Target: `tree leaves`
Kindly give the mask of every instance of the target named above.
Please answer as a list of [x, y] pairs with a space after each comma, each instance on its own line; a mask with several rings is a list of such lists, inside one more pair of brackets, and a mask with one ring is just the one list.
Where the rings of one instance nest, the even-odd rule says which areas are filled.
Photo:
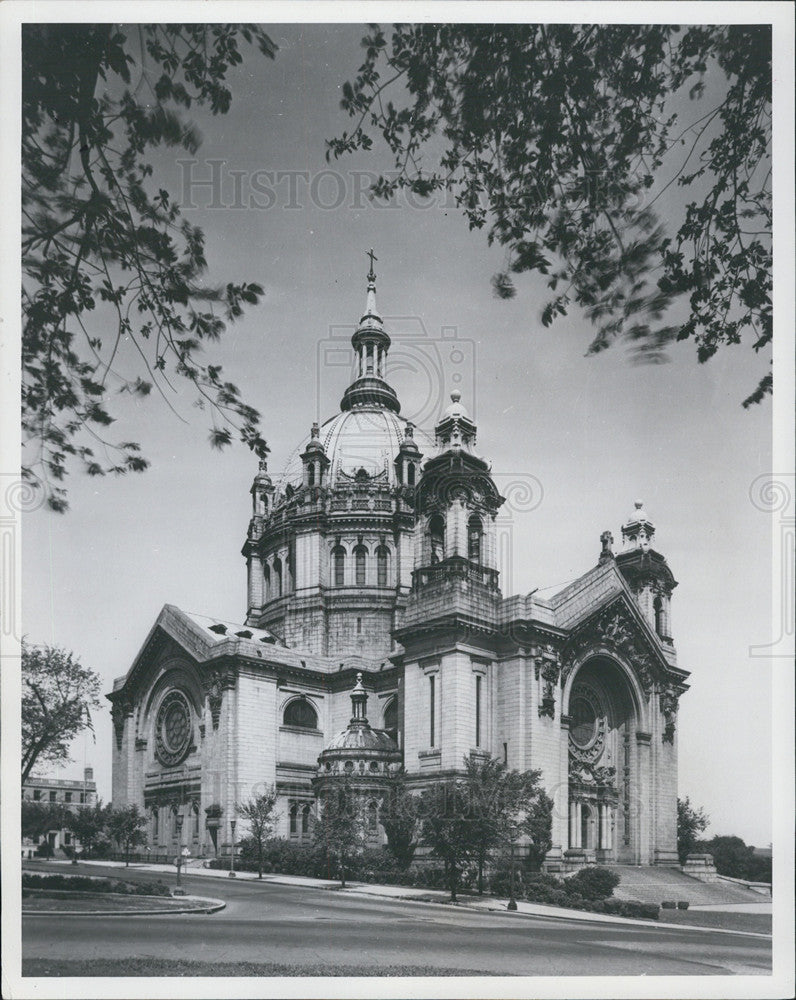
[[[373, 28], [362, 42], [367, 55], [354, 80], [344, 85], [341, 106], [356, 120], [354, 128], [327, 142], [327, 159], [371, 148], [373, 134], [380, 135], [392, 154], [396, 170], [375, 180], [372, 193], [387, 199], [402, 187], [426, 195], [443, 188], [451, 191], [472, 229], [486, 227], [488, 240], [506, 248], [508, 265], [491, 279], [498, 298], [515, 297], [514, 273], [555, 271], [549, 285], [564, 291], [542, 307], [541, 322], [549, 326], [573, 302], [596, 328], [588, 353], [602, 351], [620, 338], [629, 342], [634, 359], [661, 362], [672, 340], [694, 339], [699, 362], [710, 358], [723, 346], [746, 341], [758, 352], [771, 342], [771, 49], [769, 28], [757, 26], [551, 25], [426, 24], [393, 26], [390, 47], [381, 31]], [[695, 194], [673, 231], [656, 216], [655, 203], [675, 181]], [[702, 99], [708, 74], [723, 80], [723, 100], [680, 129], [683, 103]], [[678, 325], [666, 320], [670, 310], [681, 299], [689, 312]], [[743, 405], [761, 400], [772, 388], [769, 374]], [[401, 80], [404, 88], [395, 102], [386, 98]]]
[[69, 747], [75, 736], [86, 728], [92, 729], [90, 712], [99, 708], [100, 679], [97, 674], [81, 665], [72, 654], [60, 648], [33, 645], [22, 639], [22, 782], [25, 782], [37, 763], [62, 764], [69, 760]]
[[261, 284], [243, 282], [212, 289], [200, 282], [207, 268], [203, 232], [182, 218], [179, 206], [166, 188], [152, 183], [153, 167], [144, 158], [148, 150], [165, 144], [196, 153], [202, 136], [180, 113], [197, 103], [223, 114], [232, 102], [226, 79], [230, 68], [240, 64], [239, 37], [272, 59], [277, 47], [259, 26], [179, 24], [116, 27], [108, 24], [25, 25], [23, 31], [22, 241], [23, 275], [22, 415], [25, 444], [24, 479], [44, 491], [50, 509], [63, 512], [68, 507], [63, 481], [74, 459], [92, 476], [144, 471], [149, 465], [134, 442], [113, 443], [99, 433], [114, 421], [109, 406], [113, 387], [145, 399], [155, 389], [169, 404], [183, 378], [227, 431], [211, 435], [213, 445], [231, 444], [233, 432], [261, 457], [269, 450], [258, 429], [259, 416], [222, 377], [220, 366], [197, 359], [204, 341], [216, 341], [247, 306], [257, 305], [264, 293]]

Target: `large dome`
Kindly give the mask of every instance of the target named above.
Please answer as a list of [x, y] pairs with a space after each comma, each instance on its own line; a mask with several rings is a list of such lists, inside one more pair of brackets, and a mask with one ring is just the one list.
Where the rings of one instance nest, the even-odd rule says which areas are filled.
[[[329, 462], [328, 483], [332, 487], [339, 482], [353, 478], [362, 468], [370, 478], [385, 474], [390, 485], [398, 485], [394, 463], [405, 435], [407, 420], [387, 408], [375, 406], [358, 406], [336, 415], [320, 427], [319, 438]], [[303, 471], [301, 457], [310, 439], [308, 435], [294, 452], [286, 467], [279, 486], [281, 492], [289, 484], [295, 487], [301, 484]], [[433, 454], [434, 443], [426, 434], [415, 429], [414, 434], [420, 451], [427, 457]]]

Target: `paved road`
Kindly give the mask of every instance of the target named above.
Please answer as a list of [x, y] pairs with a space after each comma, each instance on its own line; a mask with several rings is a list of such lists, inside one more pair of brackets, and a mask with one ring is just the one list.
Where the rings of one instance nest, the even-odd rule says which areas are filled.
[[[770, 974], [771, 944], [766, 938], [660, 926], [605, 924], [474, 911], [442, 905], [343, 895], [332, 890], [243, 882], [191, 875], [184, 880], [191, 893], [225, 899], [227, 908], [212, 916], [170, 916], [138, 918], [23, 918], [23, 958], [65, 958], [152, 957], [222, 962], [242, 961], [361, 966], [363, 975], [378, 975], [379, 964], [459, 968], [463, 974], [520, 975], [657, 975]], [[82, 865], [68, 871], [109, 875], [108, 870]], [[152, 878], [129, 870], [130, 879]]]

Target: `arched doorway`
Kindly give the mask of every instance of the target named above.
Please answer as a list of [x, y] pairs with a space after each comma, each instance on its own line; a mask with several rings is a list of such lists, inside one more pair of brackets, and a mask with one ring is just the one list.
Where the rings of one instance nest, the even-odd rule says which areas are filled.
[[620, 664], [607, 655], [595, 655], [582, 663], [572, 678], [565, 713], [569, 718], [568, 755], [569, 806], [569, 848], [586, 854], [587, 860], [602, 863], [638, 863], [640, 839], [638, 816], [638, 768], [634, 750], [639, 722], [638, 694], [630, 678]]

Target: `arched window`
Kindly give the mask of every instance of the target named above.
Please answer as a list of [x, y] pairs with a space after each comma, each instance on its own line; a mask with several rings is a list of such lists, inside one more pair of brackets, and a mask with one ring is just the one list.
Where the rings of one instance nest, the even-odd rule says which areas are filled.
[[429, 519], [428, 529], [430, 541], [430, 546], [431, 564], [435, 564], [441, 562], [445, 557], [445, 523], [443, 517], [439, 514], [435, 514]]
[[264, 572], [265, 602], [269, 601], [271, 598], [271, 571], [269, 565], [265, 563]]
[[299, 808], [297, 804], [290, 805], [289, 814], [289, 833], [294, 836], [298, 834], [298, 810]]
[[397, 699], [393, 698], [388, 703], [384, 710], [384, 729], [393, 740], [397, 741], [398, 718], [397, 703]]
[[367, 553], [364, 546], [360, 545], [354, 549], [355, 561], [355, 581], [357, 586], [362, 587], [366, 586], [366, 557]]
[[305, 804], [302, 810], [301, 829], [302, 836], [308, 835], [310, 831], [310, 823], [311, 807], [309, 804]]
[[274, 583], [274, 597], [278, 598], [282, 596], [282, 565], [281, 560], [277, 557], [274, 561], [274, 567], [273, 565], [274, 575], [273, 581]]
[[653, 604], [655, 623], [655, 629], [657, 634], [661, 637], [665, 637], [666, 631], [665, 615], [663, 601], [661, 595], [656, 595]]
[[333, 572], [334, 584], [337, 586], [343, 586], [345, 581], [345, 549], [338, 545], [333, 549], [332, 554]]
[[285, 708], [283, 719], [283, 725], [288, 726], [316, 730], [318, 727], [317, 713], [311, 704], [305, 699], [301, 698], [291, 701]]
[[481, 563], [483, 526], [480, 517], [473, 513], [468, 520], [468, 559], [473, 562]]
[[407, 482], [409, 486], [415, 486], [415, 466], [413, 463], [409, 463], [407, 470]]
[[200, 830], [200, 818], [199, 803], [193, 801], [192, 805], [193, 835], [195, 838], [199, 836]]
[[310, 462], [308, 466], [307, 477], [308, 475], [308, 485], [311, 487], [315, 485], [315, 462]]
[[286, 570], [285, 589], [286, 593], [291, 593], [295, 588], [295, 543], [291, 542], [287, 552], [285, 568]]
[[152, 810], [152, 829], [153, 841], [157, 843], [159, 836], [159, 808], [155, 806]]
[[389, 583], [388, 573], [389, 569], [389, 551], [386, 546], [382, 545], [376, 549], [377, 565], [377, 585], [380, 587], [387, 587]]
[[369, 801], [367, 808], [367, 826], [369, 834], [376, 834], [378, 831], [378, 807], [376, 801]]

